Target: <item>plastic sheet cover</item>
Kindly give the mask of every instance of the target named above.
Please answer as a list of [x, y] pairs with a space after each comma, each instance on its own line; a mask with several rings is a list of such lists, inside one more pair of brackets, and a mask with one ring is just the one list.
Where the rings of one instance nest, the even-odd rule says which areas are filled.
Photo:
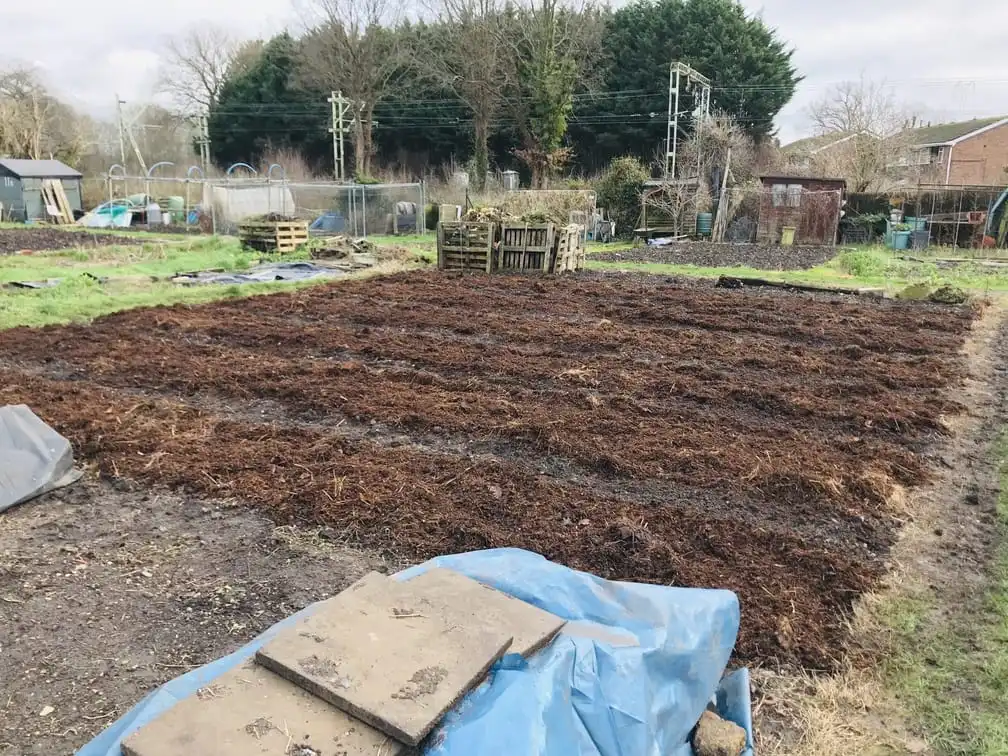
[[[514, 654], [503, 657], [483, 684], [468, 694], [429, 737], [424, 753], [449, 756], [534, 754], [542, 756], [598, 755], [603, 756], [690, 756], [689, 734], [705, 708], [715, 702], [720, 713], [745, 728], [752, 746], [747, 671], [723, 677], [739, 628], [739, 604], [733, 592], [611, 582], [555, 564], [533, 553], [514, 549], [499, 549], [437, 558], [395, 576], [403, 580], [436, 565], [453, 569], [569, 620], [569, 624], [548, 647], [527, 661]], [[312, 606], [274, 626], [235, 653], [189, 673], [153, 692], [116, 723], [78, 752], [78, 756], [118, 756], [121, 739], [249, 656], [279, 631], [314, 610]]]
[[0, 512], [59, 487], [66, 485], [79, 479], [80, 473], [74, 470], [72, 449], [69, 442], [39, 418], [26, 405], [7, 405], [0, 408]]

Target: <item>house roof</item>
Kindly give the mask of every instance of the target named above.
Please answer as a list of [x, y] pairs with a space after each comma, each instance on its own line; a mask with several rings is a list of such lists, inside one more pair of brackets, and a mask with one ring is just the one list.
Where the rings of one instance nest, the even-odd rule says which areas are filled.
[[1008, 118], [1002, 117], [993, 117], [913, 129], [905, 132], [915, 145], [923, 147], [928, 146], [940, 146], [956, 143], [972, 136], [979, 132], [1004, 123], [1008, 125]]
[[81, 178], [82, 174], [57, 160], [0, 159], [0, 166], [16, 176], [22, 178]]

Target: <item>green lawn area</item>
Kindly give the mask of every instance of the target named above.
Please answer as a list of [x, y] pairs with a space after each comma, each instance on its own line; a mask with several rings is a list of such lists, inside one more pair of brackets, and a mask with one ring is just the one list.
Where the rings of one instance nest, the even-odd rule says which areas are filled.
[[[248, 296], [313, 284], [284, 282], [259, 284], [183, 286], [169, 282], [170, 277], [182, 272], [212, 269], [242, 271], [259, 262], [279, 258], [243, 249], [236, 238], [224, 237], [144, 236], [144, 244], [42, 252], [30, 255], [0, 255], [0, 329], [20, 325], [37, 326], [60, 323], [86, 321], [105, 314], [134, 307], [204, 302], [227, 298]], [[43, 289], [21, 289], [2, 286], [13, 281], [43, 281], [59, 278], [59, 285]], [[307, 259], [307, 252], [284, 256], [284, 260]]]

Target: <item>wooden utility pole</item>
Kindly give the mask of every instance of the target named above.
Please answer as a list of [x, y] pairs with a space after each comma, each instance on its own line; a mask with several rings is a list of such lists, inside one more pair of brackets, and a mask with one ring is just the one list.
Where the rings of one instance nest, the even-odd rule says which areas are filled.
[[725, 164], [721, 187], [718, 200], [717, 214], [713, 225], [712, 238], [712, 242], [722, 242], [726, 233], [728, 221], [728, 207], [730, 200], [727, 194], [728, 179], [730, 170], [732, 149], [729, 145], [727, 151]]
[[125, 142], [124, 125], [122, 111], [122, 105], [124, 101], [121, 100], [118, 94], [116, 94], [116, 102], [117, 118], [120, 153], [120, 164], [125, 169], [126, 158], [125, 157]]

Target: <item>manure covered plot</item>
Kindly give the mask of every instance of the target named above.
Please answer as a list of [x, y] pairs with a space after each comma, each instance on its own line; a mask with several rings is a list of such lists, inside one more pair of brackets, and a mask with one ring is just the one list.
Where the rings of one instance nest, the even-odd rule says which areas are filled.
[[352, 544], [407, 559], [490, 547], [518, 546], [608, 578], [735, 590], [743, 604], [738, 660], [829, 668], [835, 664], [853, 601], [879, 581], [900, 522], [897, 498], [902, 490], [928, 479], [932, 444], [944, 434], [943, 418], [960, 411], [954, 393], [965, 369], [959, 354], [975, 314], [970, 308], [746, 290], [732, 291], [661, 277], [603, 275], [551, 278], [410, 273], [243, 300], [123, 312], [96, 320], [92, 325], [0, 331], [0, 403], [24, 403], [73, 441], [77, 453], [107, 474], [258, 506], [276, 520], [328, 527]]

